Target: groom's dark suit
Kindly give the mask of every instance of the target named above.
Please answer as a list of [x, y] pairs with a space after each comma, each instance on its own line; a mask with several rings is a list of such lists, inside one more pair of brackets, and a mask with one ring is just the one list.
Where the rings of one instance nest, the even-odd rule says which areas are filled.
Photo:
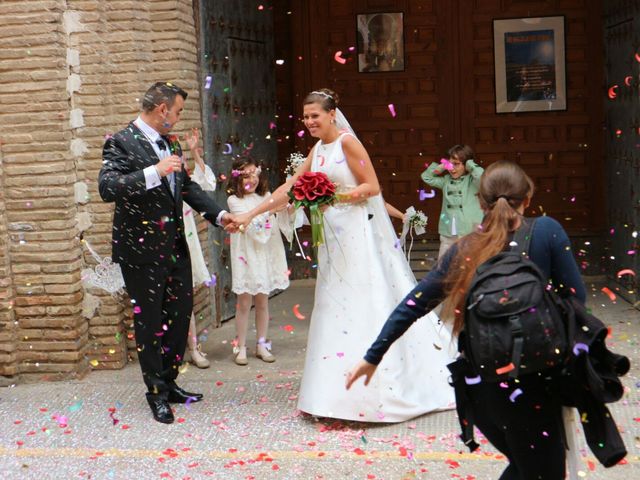
[[[150, 393], [166, 399], [167, 392], [176, 386], [175, 382], [186, 344], [193, 299], [190, 258], [184, 232], [183, 217], [183, 199], [213, 224], [222, 210], [189, 176], [185, 169], [175, 173], [175, 195], [171, 192], [168, 177], [161, 177], [162, 184], [148, 190], [143, 169], [160, 162], [148, 137], [132, 122], [128, 127], [114, 135], [105, 142], [103, 153], [103, 166], [99, 174], [99, 192], [105, 202], [115, 202], [112, 245], [114, 261], [120, 264], [128, 294], [133, 304], [135, 332], [139, 359], [144, 379]], [[182, 155], [179, 143], [175, 142], [169, 147], [171, 154]]]

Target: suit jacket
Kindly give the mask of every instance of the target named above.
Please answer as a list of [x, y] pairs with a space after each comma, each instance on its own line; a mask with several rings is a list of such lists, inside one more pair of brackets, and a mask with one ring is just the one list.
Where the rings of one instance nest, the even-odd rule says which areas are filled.
[[[134, 123], [130, 123], [128, 127], [115, 134], [105, 142], [103, 150], [103, 166], [99, 174], [99, 193], [104, 202], [116, 202], [113, 220], [112, 255], [115, 262], [137, 265], [153, 263], [171, 255], [176, 241], [184, 241], [183, 208], [183, 198], [195, 210], [203, 214], [205, 218], [213, 224], [222, 209], [204, 192], [198, 184], [192, 181], [184, 166], [180, 172], [175, 172], [175, 197], [171, 192], [167, 178], [163, 176], [161, 185], [147, 190], [143, 169], [160, 162], [148, 139]], [[171, 153], [178, 155], [182, 154], [179, 142], [174, 142], [171, 146]]]

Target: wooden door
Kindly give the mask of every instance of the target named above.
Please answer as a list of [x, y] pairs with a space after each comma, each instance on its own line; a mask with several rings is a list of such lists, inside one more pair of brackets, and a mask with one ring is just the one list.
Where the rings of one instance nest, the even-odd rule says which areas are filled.
[[[428, 163], [441, 157], [450, 141], [454, 117], [448, 101], [454, 89], [450, 82], [453, 66], [444, 60], [448, 55], [447, 33], [441, 27], [450, 14], [450, 9], [436, 7], [447, 2], [432, 0], [310, 0], [304, 3], [294, 20], [304, 38], [291, 54], [294, 59], [301, 57], [306, 64], [304, 71], [294, 77], [294, 90], [300, 94], [295, 105], [297, 118], [302, 108], [300, 102], [305, 93], [323, 87], [334, 89], [340, 96], [340, 107], [369, 153], [380, 181], [385, 199], [403, 211], [409, 204], [423, 210], [430, 217], [430, 230], [435, 231], [440, 208], [438, 200], [420, 202], [418, 190], [427, 187], [420, 181], [420, 174]], [[358, 13], [402, 12], [404, 16], [404, 70], [395, 72], [359, 73], [356, 52], [349, 54], [349, 49], [356, 46], [356, 20]], [[309, 149], [316, 141], [306, 137], [297, 141], [299, 150]], [[335, 60], [335, 53], [341, 50], [348, 61], [343, 64]]]
[[[276, 142], [269, 136], [271, 123], [276, 115], [273, 40], [273, 22], [271, 10], [258, 10], [254, 2], [247, 0], [237, 0], [233, 2], [215, 2], [201, 1], [199, 10], [201, 33], [200, 59], [202, 80], [203, 125], [205, 146], [205, 159], [222, 180], [230, 175], [232, 162], [237, 156], [247, 154], [264, 162], [273, 178], [272, 184], [277, 184], [277, 167]], [[217, 286], [214, 300], [216, 304], [217, 320], [229, 318], [235, 314], [236, 297], [231, 291], [231, 274], [229, 256], [229, 237], [224, 235], [221, 229], [211, 228], [209, 246], [214, 252], [211, 271], [217, 275]], [[226, 205], [226, 182], [220, 182], [215, 196], [221, 205]]]
[[[602, 38], [602, 5], [600, 1], [574, 0], [553, 1], [547, 0], [462, 0], [454, 3], [460, 8], [455, 17], [458, 21], [459, 46], [456, 50], [458, 76], [460, 80], [457, 96], [460, 100], [456, 107], [459, 111], [456, 133], [462, 141], [473, 146], [479, 159], [486, 165], [498, 159], [508, 159], [518, 162], [535, 181], [537, 190], [529, 214], [547, 214], [559, 220], [567, 230], [574, 234], [594, 234], [604, 227], [602, 112], [603, 53]], [[565, 15], [565, 35], [567, 110], [523, 113], [495, 114], [495, 103], [493, 36], [493, 19]]]
[[[418, 190], [426, 187], [419, 178], [426, 165], [444, 156], [448, 148], [457, 143], [467, 143], [476, 150], [478, 160], [486, 166], [499, 158], [511, 159], [522, 165], [533, 178], [537, 187], [531, 211], [553, 215], [572, 233], [595, 234], [604, 228], [602, 120], [602, 1], [567, 0], [310, 0], [293, 10], [293, 69], [294, 113], [299, 117], [301, 97], [310, 90], [326, 86], [335, 89], [341, 96], [341, 107], [370, 154], [376, 168], [386, 200], [401, 209], [414, 205], [429, 215], [429, 232], [436, 232], [441, 203], [440, 194], [431, 200], [419, 201]], [[565, 15], [568, 110], [559, 112], [496, 114], [492, 25], [495, 18]], [[405, 69], [401, 72], [359, 73], [355, 54], [343, 65], [333, 58], [337, 51], [347, 52], [356, 45], [356, 18], [358, 13], [404, 12]], [[314, 140], [306, 138], [296, 140], [300, 150], [312, 147]], [[396, 116], [392, 117], [388, 104], [394, 104]]]

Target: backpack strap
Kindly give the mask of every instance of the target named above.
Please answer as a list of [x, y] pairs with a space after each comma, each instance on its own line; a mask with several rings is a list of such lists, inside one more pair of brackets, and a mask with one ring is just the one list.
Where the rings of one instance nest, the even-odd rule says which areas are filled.
[[529, 251], [532, 234], [537, 218], [532, 218], [522, 217], [522, 225], [514, 232], [513, 241], [517, 244], [511, 247], [511, 251], [520, 253], [525, 255], [529, 255]]
[[[519, 370], [522, 351], [524, 346], [523, 329], [519, 315], [514, 315], [509, 318], [509, 322], [513, 339], [513, 344], [511, 364], [513, 368], [509, 373], [509, 378], [517, 378], [519, 374]], [[515, 232], [513, 238], [514, 245], [511, 247], [511, 251], [519, 253], [524, 256], [528, 256], [529, 252], [533, 229], [537, 218], [532, 218], [522, 217], [522, 224]]]

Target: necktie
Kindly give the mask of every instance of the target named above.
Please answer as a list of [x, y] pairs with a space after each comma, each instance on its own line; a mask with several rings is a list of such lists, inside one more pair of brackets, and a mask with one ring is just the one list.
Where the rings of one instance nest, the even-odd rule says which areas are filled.
[[[160, 157], [159, 155], [160, 160], [170, 155], [170, 151], [168, 150], [166, 141], [161, 137], [156, 140], [156, 143], [160, 151]], [[175, 176], [174, 172], [170, 172], [166, 177], [170, 187], [171, 193], [175, 196]]]

